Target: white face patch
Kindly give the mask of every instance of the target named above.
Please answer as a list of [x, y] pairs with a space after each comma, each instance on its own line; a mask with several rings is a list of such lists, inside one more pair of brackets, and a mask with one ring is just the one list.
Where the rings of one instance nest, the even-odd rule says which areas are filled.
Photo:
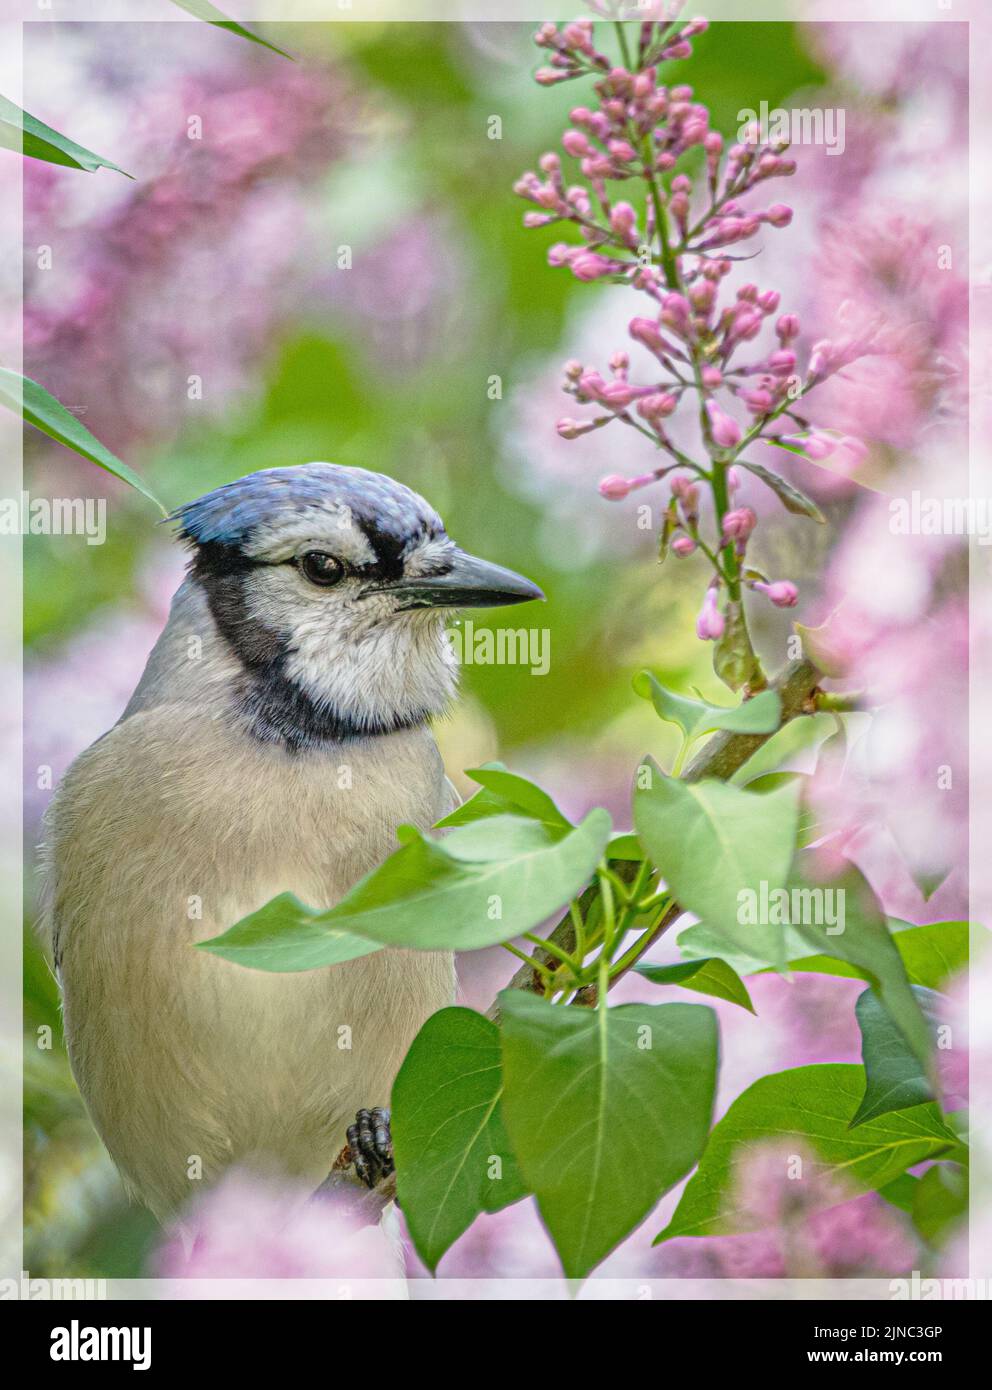
[[454, 542], [446, 536], [441, 537], [423, 537], [418, 541], [405, 553], [403, 564], [405, 577], [421, 577], [442, 572], [456, 548]]
[[337, 503], [324, 506], [306, 508], [266, 524], [259, 534], [244, 545], [244, 554], [276, 564], [288, 560], [309, 550], [324, 551], [352, 565], [361, 566], [375, 563], [376, 553], [346, 504]]
[[367, 595], [368, 582], [352, 576], [327, 589], [311, 584], [290, 564], [263, 566], [249, 575], [243, 588], [247, 615], [277, 635], [286, 652], [282, 670], [317, 706], [358, 727], [372, 728], [443, 712], [455, 693], [458, 665], [445, 634], [445, 614], [440, 610], [398, 611], [400, 599], [386, 594]]

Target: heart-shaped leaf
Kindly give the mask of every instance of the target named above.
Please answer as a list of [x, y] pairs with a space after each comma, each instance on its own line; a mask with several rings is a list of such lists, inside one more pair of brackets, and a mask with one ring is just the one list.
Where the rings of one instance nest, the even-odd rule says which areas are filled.
[[507, 990], [501, 993], [505, 1122], [524, 1180], [534, 1194], [568, 1277], [583, 1277], [646, 1216], [653, 1206], [696, 1162], [706, 1141], [714, 1095], [718, 1049], [716, 1019], [711, 1009], [698, 1005], [629, 1005], [591, 1010], [554, 1005], [525, 991]]
[[746, 987], [735, 970], [724, 959], [713, 957], [661, 966], [641, 963], [634, 968], [642, 977], [657, 985], [675, 985], [737, 1004], [753, 1014], [755, 1010]]
[[922, 1105], [871, 1121], [853, 1130], [849, 1126], [864, 1093], [865, 1077], [863, 1067], [846, 1064], [826, 1064], [796, 1068], [760, 1078], [737, 1099], [714, 1128], [698, 1168], [685, 1189], [671, 1221], [654, 1243], [677, 1237], [740, 1233], [761, 1228], [758, 1206], [738, 1189], [739, 1166], [750, 1150], [778, 1144], [801, 1156], [808, 1151], [816, 1160], [809, 1177], [818, 1180], [819, 1192], [832, 1182], [838, 1193], [846, 1188], [853, 1193], [885, 1187], [917, 1163], [959, 1150], [959, 1141], [934, 1104]]
[[687, 742], [693, 741], [708, 733], [719, 730], [740, 733], [763, 734], [776, 732], [781, 722], [781, 701], [778, 692], [768, 689], [730, 709], [677, 694], [664, 687], [649, 669], [636, 674], [633, 683], [634, 692], [650, 700], [661, 718], [681, 728]]
[[[873, 989], [869, 988], [856, 1001], [855, 1012], [862, 1039], [862, 1057], [866, 1075], [866, 1090], [860, 1106], [851, 1121], [852, 1129], [889, 1112], [908, 1109], [935, 1099], [933, 1088], [924, 1068], [908, 1043], [905, 1036]], [[932, 1011], [932, 996], [918, 988], [917, 995], [922, 1009]]]
[[701, 918], [710, 930], [763, 963], [784, 966], [786, 958], [782, 923], [761, 918], [760, 904], [787, 884], [796, 839], [798, 816], [798, 790], [792, 785], [760, 795], [713, 780], [689, 783], [668, 777], [648, 758], [639, 770], [634, 798], [634, 823], [651, 860], [682, 907]]
[[391, 1129], [396, 1159], [398, 1198], [414, 1244], [428, 1268], [434, 1270], [441, 1257], [481, 1212], [496, 1212], [527, 1195], [506, 1133], [500, 1104], [503, 1088], [500, 1035], [496, 1025], [469, 1009], [454, 1006], [432, 1015], [418, 1033], [397, 1075], [392, 1092]]
[[[334, 909], [310, 915], [298, 959], [291, 948], [279, 949], [277, 966], [265, 963], [272, 957], [259, 952], [253, 962], [260, 968], [309, 969], [340, 960], [341, 934], [387, 945], [429, 950], [469, 950], [497, 944], [534, 929], [584, 889], [602, 857], [611, 829], [609, 814], [598, 807], [577, 828], [554, 827], [520, 817], [499, 816], [462, 827], [437, 842], [414, 827], [402, 827], [404, 843], [384, 863], [358, 883]], [[257, 948], [278, 936], [284, 924], [266, 908], [252, 915], [200, 947], [239, 962], [246, 940]], [[327, 944], [331, 959], [318, 961], [316, 937], [323, 928], [333, 939]]]
[[482, 790], [437, 823], [437, 828], [456, 827], [494, 816], [507, 814], [530, 817], [552, 827], [572, 828], [572, 824], [560, 811], [548, 793], [534, 783], [519, 775], [508, 771], [501, 763], [490, 763], [481, 768], [468, 770], [466, 774], [479, 784]]

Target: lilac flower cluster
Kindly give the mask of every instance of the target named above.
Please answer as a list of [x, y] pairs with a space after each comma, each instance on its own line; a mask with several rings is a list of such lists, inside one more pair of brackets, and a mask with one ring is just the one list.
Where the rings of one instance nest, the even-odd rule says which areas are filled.
[[[541, 26], [535, 42], [552, 56], [535, 76], [544, 85], [591, 75], [598, 105], [575, 107], [561, 142], [565, 158], [551, 150], [514, 187], [534, 208], [523, 217], [528, 228], [571, 223], [580, 240], [551, 245], [547, 260], [585, 282], [606, 281], [634, 288], [650, 301], [650, 310], [629, 320], [629, 336], [653, 357], [659, 370], [650, 381], [631, 381], [629, 353], [616, 351], [609, 360], [609, 376], [576, 360], [566, 364], [564, 390], [580, 405], [596, 407], [594, 414], [559, 419], [558, 435], [572, 440], [619, 421], [642, 434], [670, 460], [630, 478], [611, 474], [600, 483], [601, 496], [617, 501], [664, 478], [670, 491], [662, 528], [661, 555], [704, 553], [714, 572], [696, 625], [699, 637], [719, 643], [725, 637], [746, 653], [727, 683], [756, 689], [764, 680], [750, 647], [741, 600], [743, 588], [759, 593], [781, 608], [794, 606], [799, 594], [791, 580], [770, 580], [747, 562], [747, 548], [758, 518], [734, 501], [747, 446], [760, 439], [819, 462], [841, 447], [850, 458], [864, 451], [860, 441], [812, 428], [797, 408], [805, 393], [866, 353], [880, 350], [872, 323], [846, 341], [814, 343], [803, 367], [796, 349], [801, 326], [796, 314], [780, 311], [780, 292], [745, 283], [731, 300], [722, 285], [739, 256], [729, 252], [764, 229], [788, 226], [793, 210], [781, 201], [753, 208], [753, 195], [771, 180], [796, 172], [785, 143], [766, 140], [757, 128], [728, 148], [690, 86], [660, 83], [659, 64], [692, 54], [691, 39], [707, 28], [705, 19], [693, 19], [679, 28], [670, 20], [615, 25], [623, 61], [616, 65], [597, 47], [593, 21]], [[667, 421], [682, 408], [695, 416], [706, 462], [693, 458], [675, 442]], [[759, 475], [794, 512], [819, 513], [792, 485], [761, 468]], [[712, 498], [714, 534], [708, 544], [700, 524], [700, 489]], [[617, 199], [613, 184], [632, 185], [634, 200]], [[686, 155], [693, 175], [678, 166]]]

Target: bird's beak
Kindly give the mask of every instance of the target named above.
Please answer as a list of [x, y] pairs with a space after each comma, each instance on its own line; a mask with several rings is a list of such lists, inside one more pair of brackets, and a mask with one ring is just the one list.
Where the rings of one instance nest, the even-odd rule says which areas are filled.
[[545, 597], [541, 589], [532, 582], [509, 569], [470, 555], [456, 548], [453, 554], [451, 567], [445, 574], [406, 578], [378, 586], [370, 592], [393, 594], [403, 599], [402, 609], [427, 608], [493, 607], [516, 604]]

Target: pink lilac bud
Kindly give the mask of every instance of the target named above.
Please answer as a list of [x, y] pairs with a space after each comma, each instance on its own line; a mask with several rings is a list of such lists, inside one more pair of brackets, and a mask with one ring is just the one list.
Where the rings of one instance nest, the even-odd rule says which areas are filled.
[[559, 436], [566, 440], [573, 440], [598, 428], [601, 422], [596, 420], [588, 421], [577, 421], [568, 417], [563, 417], [557, 422], [556, 429]]
[[723, 617], [718, 608], [718, 601], [717, 590], [713, 588], [708, 588], [696, 624], [696, 634], [702, 640], [717, 640], [723, 636], [725, 626]]
[[542, 213], [531, 211], [524, 214], [523, 219], [523, 227], [530, 229], [548, 225], [557, 220], [555, 217], [548, 213]]
[[681, 557], [687, 557], [696, 551], [697, 547], [697, 543], [688, 536], [682, 535], [676, 537], [671, 543], [671, 549], [673, 553]]
[[631, 490], [631, 482], [619, 475], [609, 475], [601, 480], [598, 489], [600, 495], [608, 500], [618, 501], [623, 500], [628, 496]]
[[600, 495], [609, 500], [624, 500], [633, 491], [656, 481], [658, 476], [652, 472], [630, 479], [626, 479], [619, 475], [609, 475], [601, 481], [598, 488]]
[[758, 388], [742, 394], [742, 398], [751, 412], [759, 415], [768, 413], [771, 409], [773, 404], [773, 397], [767, 389]]
[[811, 433], [802, 442], [802, 446], [807, 457], [814, 461], [819, 461], [830, 457], [835, 451], [837, 447], [837, 441], [827, 435], [819, 433]]
[[688, 327], [690, 306], [685, 297], [675, 291], [666, 295], [662, 301], [662, 322], [683, 335]]
[[723, 381], [723, 375], [719, 368], [712, 365], [705, 365], [701, 371], [701, 378], [704, 386], [710, 389], [715, 389], [721, 386]]
[[781, 349], [770, 354], [767, 360], [769, 372], [775, 376], [787, 376], [792, 373], [796, 365], [796, 354], [788, 349]]
[[571, 269], [576, 278], [585, 282], [591, 282], [613, 272], [617, 269], [616, 263], [593, 252], [584, 252], [571, 259]]
[[658, 392], [642, 397], [637, 406], [637, 413], [649, 421], [664, 418], [672, 414], [678, 404], [676, 398], [670, 394]]
[[638, 317], [631, 320], [628, 327], [630, 336], [655, 352], [665, 352], [667, 346], [664, 339], [659, 330], [657, 323], [649, 318]]
[[707, 279], [702, 279], [691, 286], [688, 292], [688, 296], [692, 305], [696, 310], [708, 313], [712, 308], [715, 301], [717, 290], [714, 282]]
[[612, 140], [608, 142], [608, 149], [613, 158], [621, 162], [626, 163], [630, 162], [636, 159], [637, 153], [633, 146], [626, 140]]
[[628, 236], [633, 232], [636, 226], [636, 214], [634, 208], [628, 202], [621, 202], [614, 205], [610, 215], [610, 222], [612, 230], [620, 236]]
[[728, 493], [732, 496], [739, 488], [741, 483], [741, 476], [738, 470], [731, 466], [727, 471], [726, 477], [726, 481]]
[[777, 581], [770, 583], [755, 581], [752, 587], [757, 591], [765, 594], [775, 606], [784, 608], [796, 606], [798, 598], [798, 590], [795, 584], [790, 581]]
[[757, 524], [757, 517], [754, 511], [748, 507], [742, 507], [727, 512], [723, 519], [723, 537], [725, 544], [734, 541], [747, 541]]
[[780, 340], [784, 344], [797, 337], [800, 331], [800, 322], [798, 316], [792, 313], [781, 315], [776, 324], [776, 332]]
[[765, 214], [765, 218], [773, 227], [782, 228], [789, 225], [793, 216], [792, 208], [783, 204], [775, 204], [770, 207]]
[[620, 378], [604, 385], [599, 393], [599, 399], [605, 404], [616, 410], [624, 410], [636, 397], [636, 389]]
[[705, 408], [707, 413], [714, 442], [720, 449], [732, 449], [739, 444], [742, 436], [740, 427], [736, 421], [728, 415], [713, 401], [707, 401]]
[[780, 305], [781, 297], [779, 291], [769, 290], [759, 294], [757, 302], [763, 313], [768, 314], [775, 313]]
[[562, 137], [562, 146], [569, 155], [575, 158], [581, 158], [589, 154], [592, 148], [586, 135], [580, 131], [574, 130], [567, 130]]
[[552, 68], [540, 68], [534, 74], [534, 79], [539, 85], [548, 86], [567, 80], [571, 76], [571, 72], [556, 71]]
[[813, 344], [808, 365], [808, 375], [813, 378], [828, 370], [835, 353], [834, 344], [828, 340], [821, 340]]
[[566, 378], [573, 381], [577, 381], [583, 373], [583, 365], [578, 359], [570, 359], [564, 365], [563, 371]]

